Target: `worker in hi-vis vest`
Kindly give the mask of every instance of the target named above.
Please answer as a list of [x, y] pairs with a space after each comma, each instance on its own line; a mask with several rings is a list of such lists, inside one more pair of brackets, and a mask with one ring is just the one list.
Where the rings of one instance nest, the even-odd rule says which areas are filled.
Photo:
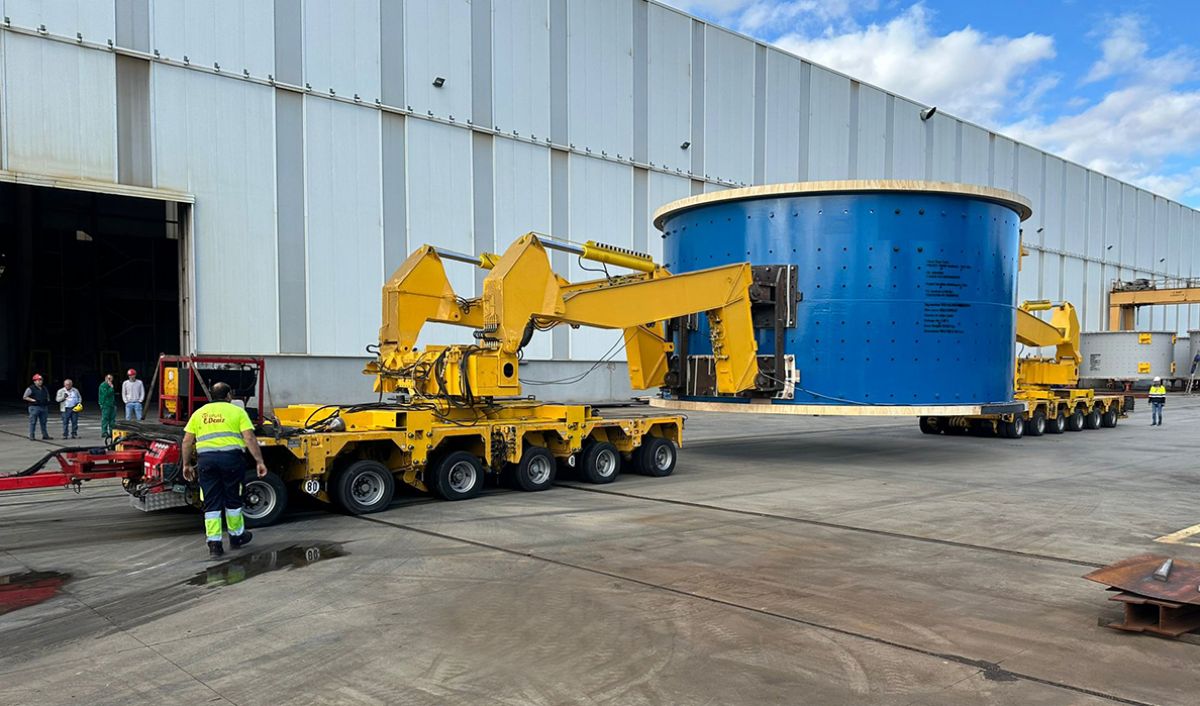
[[1161, 377], [1155, 377], [1150, 388], [1148, 397], [1152, 412], [1152, 425], [1162, 425], [1163, 408], [1165, 404], [1166, 393], [1166, 389], [1162, 382]]
[[[186, 424], [182, 453], [184, 478], [189, 481], [197, 479], [197, 467], [204, 509], [205, 532], [211, 557], [223, 556], [222, 510], [225, 517], [225, 526], [230, 536], [230, 547], [236, 549], [251, 542], [252, 533], [246, 531], [242, 508], [242, 484], [247, 468], [245, 454], [248, 450], [255, 460], [258, 478], [266, 476], [267, 472], [253, 426], [245, 410], [231, 403], [232, 391], [228, 384], [218, 382], [211, 387], [212, 401], [194, 412]], [[199, 459], [193, 463], [193, 450]]]

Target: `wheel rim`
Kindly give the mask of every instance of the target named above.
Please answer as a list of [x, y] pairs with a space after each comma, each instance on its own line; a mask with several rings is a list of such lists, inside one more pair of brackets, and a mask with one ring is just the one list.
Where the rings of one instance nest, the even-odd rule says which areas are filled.
[[1040, 434], [1045, 430], [1046, 421], [1044, 417], [1039, 416], [1034, 418], [1034, 431]]
[[459, 461], [452, 466], [448, 475], [448, 484], [451, 489], [457, 493], [463, 493], [472, 489], [476, 482], [476, 470], [473, 464], [467, 461]]
[[361, 506], [372, 506], [380, 502], [385, 492], [385, 481], [379, 473], [374, 471], [368, 471], [359, 474], [354, 480], [350, 489], [352, 499]]
[[243, 516], [249, 519], [259, 519], [270, 514], [277, 502], [277, 497], [275, 489], [272, 485], [262, 480], [254, 480], [246, 485], [243, 495]]
[[666, 470], [670, 465], [673, 460], [673, 454], [671, 449], [665, 444], [661, 444], [655, 451], [653, 457], [653, 462], [656, 469], [661, 470]]
[[616, 458], [614, 453], [608, 450], [604, 450], [597, 454], [595, 465], [597, 475], [601, 477], [609, 477], [616, 471]]
[[1013, 423], [1013, 430], [1014, 436], [1019, 436], [1023, 435], [1024, 429], [1024, 420], [1018, 416]]
[[539, 455], [530, 460], [528, 464], [528, 478], [531, 483], [535, 485], [539, 485], [548, 482], [551, 474], [552, 466], [549, 460], [545, 456]]

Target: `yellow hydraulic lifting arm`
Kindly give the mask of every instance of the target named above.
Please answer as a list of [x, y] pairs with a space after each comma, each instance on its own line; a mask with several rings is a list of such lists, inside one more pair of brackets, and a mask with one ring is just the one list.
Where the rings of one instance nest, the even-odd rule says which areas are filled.
[[[1078, 367], [1082, 360], [1079, 349], [1080, 335], [1080, 326], [1075, 307], [1068, 302], [1053, 302], [1041, 300], [1023, 302], [1017, 311], [1016, 340], [1024, 345], [1037, 348], [1055, 346], [1055, 357], [1033, 356], [1017, 359], [1017, 384], [1071, 386], [1078, 382]], [[1030, 312], [1047, 310], [1052, 312], [1050, 322], [1046, 321]]]
[[[752, 280], [749, 264], [742, 263], [674, 276], [645, 255], [594, 243], [582, 245], [545, 241], [530, 233], [515, 241], [503, 255], [464, 255], [427, 246], [414, 252], [385, 286], [379, 357], [365, 372], [376, 376], [380, 391], [408, 390], [422, 395], [495, 396], [519, 394], [518, 353], [536, 329], [560, 324], [624, 329], [632, 385], [638, 389], [662, 385], [671, 348], [662, 321], [703, 311], [709, 316], [719, 392], [731, 394], [752, 388], [758, 371], [749, 290]], [[589, 260], [631, 268], [637, 273], [571, 284], [552, 271], [546, 247], [565, 250]], [[476, 346], [431, 346], [420, 352], [413, 345], [426, 320], [475, 327]], [[452, 291], [440, 260], [458, 260], [491, 270], [484, 279], [482, 297], [464, 300]]]

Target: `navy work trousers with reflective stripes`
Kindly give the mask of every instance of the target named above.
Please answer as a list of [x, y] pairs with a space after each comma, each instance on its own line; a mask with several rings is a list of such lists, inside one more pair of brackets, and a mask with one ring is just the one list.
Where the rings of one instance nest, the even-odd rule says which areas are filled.
[[241, 535], [242, 525], [241, 510], [243, 505], [242, 496], [242, 482], [248, 466], [244, 450], [238, 450], [207, 452], [198, 454], [198, 478], [202, 493], [206, 523], [206, 532], [211, 540], [214, 534], [208, 525], [213, 518], [217, 521], [215, 536], [219, 541], [220, 535], [220, 516], [223, 509], [225, 511], [226, 523], [231, 535]]

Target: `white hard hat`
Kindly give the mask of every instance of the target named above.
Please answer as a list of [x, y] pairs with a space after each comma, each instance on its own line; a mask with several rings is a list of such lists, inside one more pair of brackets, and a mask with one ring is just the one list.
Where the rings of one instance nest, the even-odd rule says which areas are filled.
[[1156, 376], [1153, 381], [1156, 383], [1161, 382], [1161, 377], [1157, 376]]

